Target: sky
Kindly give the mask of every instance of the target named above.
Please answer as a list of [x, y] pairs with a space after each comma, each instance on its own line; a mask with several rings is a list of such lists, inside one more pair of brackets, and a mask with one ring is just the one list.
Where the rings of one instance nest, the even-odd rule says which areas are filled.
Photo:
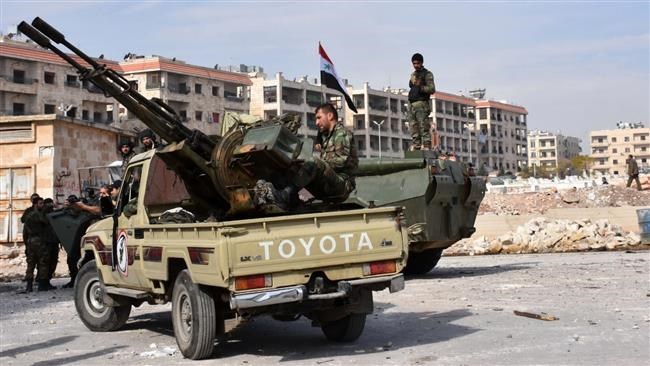
[[67, 39], [93, 57], [104, 54], [107, 59], [121, 60], [126, 53], [172, 57], [200, 66], [243, 64], [262, 66], [269, 77], [280, 71], [289, 79], [306, 75], [311, 80], [319, 76], [318, 41], [323, 44], [341, 77], [358, 87], [369, 81], [371, 88], [406, 88], [411, 70], [410, 57], [415, 51], [423, 54], [426, 67], [434, 73], [438, 90], [455, 94], [478, 88], [487, 88], [487, 98], [524, 106], [528, 111], [528, 128], [564, 133], [586, 141], [590, 130], [614, 128], [617, 121], [650, 123], [650, 1], [295, 1], [60, 1], [0, 0], [0, 31], [6, 33], [21, 21], [40, 16], [65, 34]]

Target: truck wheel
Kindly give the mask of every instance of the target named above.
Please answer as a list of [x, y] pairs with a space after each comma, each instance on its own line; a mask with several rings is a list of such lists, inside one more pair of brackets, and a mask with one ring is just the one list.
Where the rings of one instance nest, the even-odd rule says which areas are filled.
[[360, 337], [365, 326], [366, 318], [366, 313], [352, 313], [343, 318], [322, 324], [321, 329], [328, 340], [339, 342], [350, 342], [354, 341]]
[[77, 275], [74, 287], [74, 299], [76, 309], [80, 318], [87, 328], [92, 331], [101, 332], [113, 331], [119, 329], [125, 324], [129, 317], [131, 309], [131, 305], [126, 305], [114, 307], [106, 306], [103, 301], [102, 285], [97, 271], [96, 262], [93, 260], [84, 264]]
[[178, 275], [174, 284], [172, 296], [172, 320], [175, 337], [181, 353], [187, 358], [195, 360], [202, 359], [210, 356], [213, 352], [215, 339], [217, 335], [217, 321], [223, 322], [223, 312], [218, 314], [214, 298], [205, 288], [193, 283], [188, 270], [183, 270]]
[[422, 275], [427, 273], [433, 269], [437, 264], [441, 257], [443, 250], [439, 248], [437, 249], [431, 249], [416, 253], [410, 253], [408, 257], [407, 264], [403, 272], [408, 275]]

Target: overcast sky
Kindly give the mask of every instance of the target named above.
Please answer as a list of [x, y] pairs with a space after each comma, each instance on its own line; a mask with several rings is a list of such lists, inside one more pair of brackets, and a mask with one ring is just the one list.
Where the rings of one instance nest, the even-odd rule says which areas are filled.
[[410, 57], [415, 52], [423, 53], [426, 67], [434, 73], [438, 90], [454, 93], [475, 88], [487, 88], [487, 97], [525, 106], [529, 112], [529, 129], [558, 130], [585, 140], [589, 130], [613, 128], [618, 120], [650, 123], [650, 7], [648, 1], [427, 1], [411, 2], [371, 1], [273, 1], [57, 1], [1, 0], [0, 5], [0, 29], [4, 34], [21, 21], [40, 16], [63, 32], [68, 39], [92, 56], [104, 54], [107, 59], [121, 60], [127, 52], [172, 57], [197, 65], [208, 66], [244, 63], [262, 66], [270, 77], [279, 70], [289, 79], [308, 74], [311, 80], [319, 75], [318, 42], [322, 42], [342, 78], [346, 78], [358, 88], [367, 80], [373, 88], [406, 87], [411, 70]]

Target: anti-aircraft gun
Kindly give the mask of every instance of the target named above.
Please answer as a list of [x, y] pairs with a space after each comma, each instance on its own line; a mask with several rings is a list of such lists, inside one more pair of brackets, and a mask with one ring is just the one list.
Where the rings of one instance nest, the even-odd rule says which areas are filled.
[[[192, 206], [206, 216], [211, 215], [219, 218], [245, 215], [255, 209], [250, 192], [258, 179], [265, 179], [280, 187], [286, 184], [292, 168], [312, 155], [312, 144], [298, 137], [294, 132], [299, 126], [291, 117], [283, 119], [279, 118], [232, 130], [223, 137], [209, 136], [198, 130], [191, 130], [183, 124], [173, 108], [157, 98], [147, 99], [136, 90], [133, 84], [116, 71], [98, 62], [67, 41], [64, 35], [37, 16], [31, 24], [22, 21], [18, 29], [42, 47], [51, 50], [71, 65], [78, 71], [81, 80], [87, 81], [104, 91], [105, 95], [114, 98], [169, 144], [156, 154], [182, 178], [192, 199]], [[54, 44], [59, 44], [66, 47], [81, 59], [76, 59], [65, 53]]]

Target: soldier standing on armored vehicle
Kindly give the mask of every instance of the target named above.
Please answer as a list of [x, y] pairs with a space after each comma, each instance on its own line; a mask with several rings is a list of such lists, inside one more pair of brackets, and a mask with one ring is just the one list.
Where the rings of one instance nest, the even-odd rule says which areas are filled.
[[[335, 108], [328, 102], [316, 108], [316, 123], [322, 135], [320, 158], [316, 158], [301, 165], [293, 180], [283, 190], [276, 190], [271, 183], [263, 182], [271, 191], [276, 204], [285, 209], [294, 206], [298, 199], [298, 191], [305, 187], [315, 198], [330, 202], [343, 202], [355, 187], [354, 174], [358, 166], [358, 156], [352, 132], [345, 128], [342, 123], [338, 121], [338, 114]], [[256, 202], [260, 201], [256, 197]]]
[[408, 120], [412, 138], [412, 143], [411, 150], [431, 150], [431, 137], [429, 115], [431, 112], [430, 101], [430, 97], [435, 91], [434, 77], [432, 73], [423, 66], [423, 56], [416, 52], [412, 57], [412, 64], [415, 70], [410, 77], [409, 84], [410, 90], [408, 95], [409, 103]]

